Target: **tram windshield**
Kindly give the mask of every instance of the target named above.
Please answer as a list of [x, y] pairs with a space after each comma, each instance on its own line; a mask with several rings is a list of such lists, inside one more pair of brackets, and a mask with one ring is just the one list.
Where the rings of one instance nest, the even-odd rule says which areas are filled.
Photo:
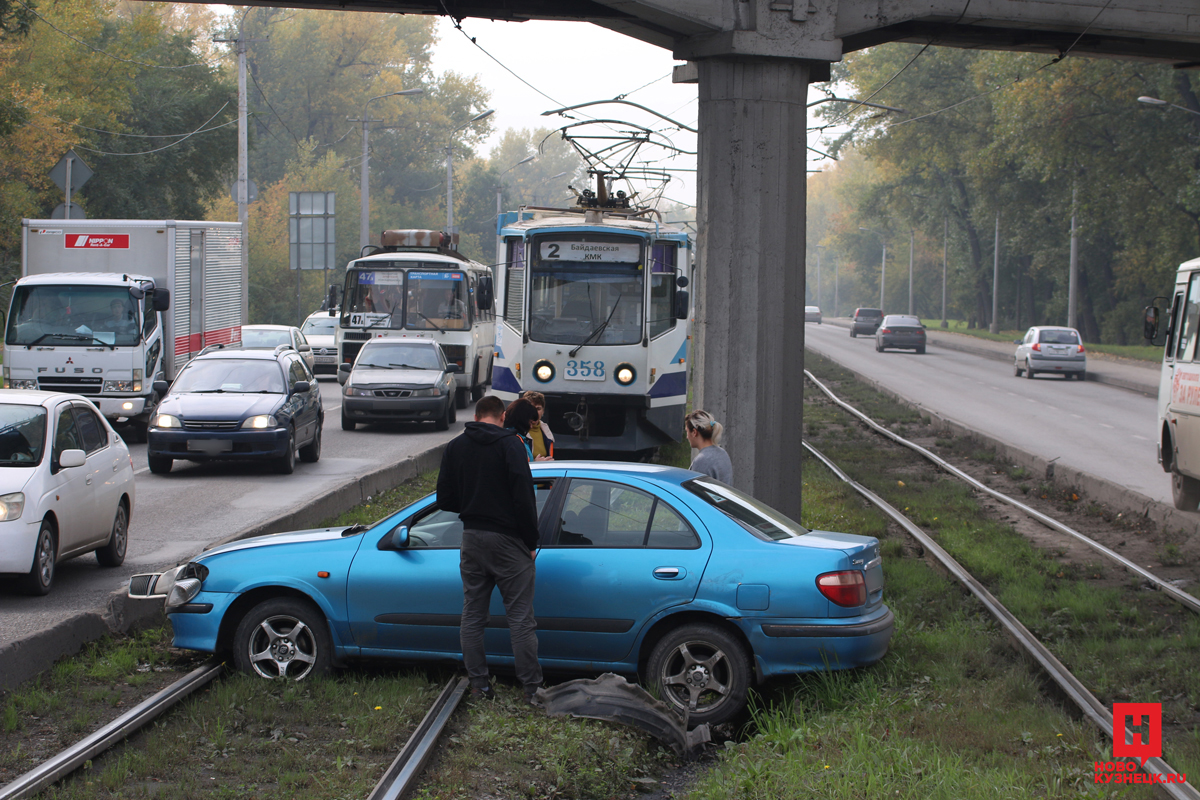
[[373, 328], [431, 330], [464, 330], [470, 323], [467, 304], [466, 273], [461, 271], [379, 269], [371, 270], [362, 269], [348, 271], [342, 314], [342, 326], [356, 328]]
[[623, 345], [640, 343], [642, 336], [643, 295], [643, 273], [638, 264], [588, 264], [567, 262], [535, 268], [532, 276], [530, 337], [537, 341], [572, 345], [584, 342], [601, 345]]

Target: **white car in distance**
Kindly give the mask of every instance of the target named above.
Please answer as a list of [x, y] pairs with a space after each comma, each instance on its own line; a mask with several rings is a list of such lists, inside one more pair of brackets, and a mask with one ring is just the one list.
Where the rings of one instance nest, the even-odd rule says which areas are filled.
[[17, 574], [26, 593], [45, 596], [51, 589], [58, 561], [94, 551], [101, 566], [114, 567], [123, 564], [128, 544], [128, 528], [135, 499], [134, 470], [128, 447], [87, 399], [77, 395], [39, 391], [12, 390], [0, 392], [0, 573]]
[[336, 332], [338, 323], [337, 308], [332, 311], [317, 311], [310, 315], [303, 324], [301, 331], [310, 346], [314, 359], [311, 368], [315, 376], [327, 375], [336, 376], [338, 371], [338, 355], [336, 343]]

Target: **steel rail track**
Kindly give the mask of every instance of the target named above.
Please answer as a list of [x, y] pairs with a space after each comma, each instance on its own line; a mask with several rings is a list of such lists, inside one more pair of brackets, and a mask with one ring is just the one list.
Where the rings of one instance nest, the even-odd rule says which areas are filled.
[[[817, 458], [839, 478], [894, 520], [985, 606], [1022, 650], [1032, 657], [1093, 724], [1108, 737], [1114, 734], [1112, 714], [1022, 623], [930, 536], [882, 498], [852, 479], [834, 463], [809, 443], [804, 441], [804, 447]], [[1187, 783], [1160, 783], [1155, 785], [1176, 800], [1200, 800], [1200, 792]], [[1179, 774], [1160, 757], [1151, 757], [1139, 768], [1147, 774], [1164, 776]], [[1133, 735], [1128, 728], [1123, 726], [1126, 744], [1134, 742]]]
[[210, 684], [223, 670], [223, 662], [218, 659], [210, 659], [187, 675], [158, 692], [98, 730], [0, 789], [0, 800], [14, 800], [31, 796], [80, 767], [88, 760], [118, 743], [157, 718], [197, 690]]
[[835, 395], [809, 371], [805, 370], [805, 376], [833, 402], [880, 434], [917, 453], [952, 475], [966, 482], [974, 488], [1023, 512], [1049, 528], [1072, 538], [1086, 545], [1105, 557], [1138, 576], [1194, 613], [1200, 613], [1200, 599], [1165, 581], [1116, 552], [1064, 524], [1016, 499], [992, 489], [928, 450], [904, 438], [880, 425], [865, 414]]
[[468, 678], [462, 677], [448, 682], [423, 719], [370, 794], [367, 800], [397, 800], [405, 796], [422, 772], [443, 730], [465, 694], [469, 685]]

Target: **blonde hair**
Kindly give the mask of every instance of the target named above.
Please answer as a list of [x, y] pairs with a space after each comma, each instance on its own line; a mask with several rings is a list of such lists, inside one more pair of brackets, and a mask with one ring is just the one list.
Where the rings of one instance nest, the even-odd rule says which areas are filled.
[[713, 444], [719, 444], [723, 431], [723, 426], [713, 418], [711, 414], [703, 410], [695, 410], [685, 416], [685, 423], [688, 429], [695, 432], [706, 440], [711, 440]]

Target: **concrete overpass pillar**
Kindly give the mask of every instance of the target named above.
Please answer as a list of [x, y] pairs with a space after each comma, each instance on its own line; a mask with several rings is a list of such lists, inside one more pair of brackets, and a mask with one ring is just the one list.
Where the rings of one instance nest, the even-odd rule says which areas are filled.
[[804, 341], [807, 93], [809, 62], [777, 58], [715, 57], [699, 60], [699, 149], [698, 168], [699, 286], [696, 319], [695, 407], [710, 411], [725, 427], [723, 443], [733, 462], [734, 484], [794, 519], [800, 519], [802, 404]]

